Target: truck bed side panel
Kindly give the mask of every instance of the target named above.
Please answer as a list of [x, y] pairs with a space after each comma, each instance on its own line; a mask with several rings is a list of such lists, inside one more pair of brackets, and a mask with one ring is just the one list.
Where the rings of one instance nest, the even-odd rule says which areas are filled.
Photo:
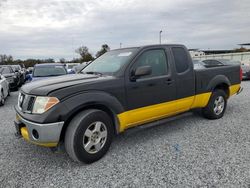
[[229, 65], [227, 66], [217, 67], [211, 68], [207, 68], [195, 70], [196, 91], [196, 94], [200, 94], [210, 92], [219, 84], [223, 83], [229, 85], [227, 86], [232, 86], [240, 84], [241, 80], [240, 79], [240, 66], [236, 65]]

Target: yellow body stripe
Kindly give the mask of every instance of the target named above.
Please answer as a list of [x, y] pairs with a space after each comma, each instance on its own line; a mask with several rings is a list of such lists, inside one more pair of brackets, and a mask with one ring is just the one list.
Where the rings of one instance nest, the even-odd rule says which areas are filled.
[[120, 114], [118, 114], [118, 118], [120, 122], [120, 127], [119, 131], [121, 132], [128, 128], [146, 123], [156, 120], [164, 118], [184, 112], [190, 110], [191, 108], [195, 108], [202, 107], [206, 106], [208, 102], [211, 95], [211, 93], [203, 93], [205, 94], [201, 94], [176, 100], [172, 101], [144, 107], [124, 112]]
[[[164, 118], [168, 117], [184, 112], [188, 111], [191, 109], [197, 108], [201, 108], [207, 106], [208, 103], [212, 92], [208, 92], [206, 93], [200, 94], [176, 100], [149, 106], [143, 107], [136, 109], [130, 110], [117, 115], [120, 123], [119, 128], [119, 132], [123, 132], [126, 129], [132, 127], [150, 122]], [[236, 84], [229, 87], [229, 92], [230, 96], [234, 95], [240, 88], [240, 84]]]
[[21, 134], [24, 139], [28, 141], [37, 145], [48, 147], [56, 147], [58, 143], [40, 143], [34, 142], [30, 140], [28, 131], [26, 127], [22, 127], [21, 130]]
[[229, 87], [229, 96], [231, 96], [235, 94], [239, 91], [240, 87], [241, 87], [240, 84], [235, 84], [237, 85], [233, 85]]

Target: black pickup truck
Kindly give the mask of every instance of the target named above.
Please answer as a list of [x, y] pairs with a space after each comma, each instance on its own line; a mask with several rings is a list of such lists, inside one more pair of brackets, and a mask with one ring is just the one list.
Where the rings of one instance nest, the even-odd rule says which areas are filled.
[[230, 65], [194, 70], [192, 60], [185, 46], [181, 45], [153, 45], [147, 46], [119, 49], [110, 51], [93, 61], [78, 74], [58, 77], [27, 84], [22, 87], [18, 99], [18, 104], [15, 108], [17, 113], [15, 123], [17, 131], [16, 135], [40, 146], [55, 147], [64, 142], [66, 151], [73, 160], [88, 163], [94, 162], [102, 157], [109, 149], [113, 136], [120, 133], [129, 128], [150, 123], [194, 109], [200, 108], [204, 116], [209, 119], [217, 119], [222, 117], [226, 109], [228, 98], [241, 91], [241, 85], [242, 73], [240, 65]]

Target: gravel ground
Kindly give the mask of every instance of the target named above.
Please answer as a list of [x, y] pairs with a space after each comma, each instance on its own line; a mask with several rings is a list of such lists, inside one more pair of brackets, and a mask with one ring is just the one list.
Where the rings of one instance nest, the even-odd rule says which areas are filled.
[[227, 110], [223, 118], [219, 120], [207, 120], [197, 115], [189, 115], [177, 120], [165, 124], [147, 128], [138, 128], [128, 131], [114, 139], [111, 149], [103, 159], [90, 165], [83, 165], [71, 161], [63, 150], [52, 153], [49, 149], [36, 146], [26, 142], [22, 139], [16, 139], [14, 136], [15, 129], [13, 123], [15, 115], [13, 106], [17, 100], [17, 92], [12, 93], [6, 102], [5, 106], [0, 108], [0, 187], [243, 187], [250, 188], [250, 114], [250, 81], [241, 83], [245, 90], [240, 95], [232, 97], [229, 101]]

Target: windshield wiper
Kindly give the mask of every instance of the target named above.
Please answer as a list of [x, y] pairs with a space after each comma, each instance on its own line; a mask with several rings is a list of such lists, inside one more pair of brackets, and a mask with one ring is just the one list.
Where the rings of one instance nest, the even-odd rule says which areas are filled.
[[91, 74], [98, 75], [102, 76], [103, 74], [99, 72], [91, 71], [87, 72], [83, 72], [86, 74]]

